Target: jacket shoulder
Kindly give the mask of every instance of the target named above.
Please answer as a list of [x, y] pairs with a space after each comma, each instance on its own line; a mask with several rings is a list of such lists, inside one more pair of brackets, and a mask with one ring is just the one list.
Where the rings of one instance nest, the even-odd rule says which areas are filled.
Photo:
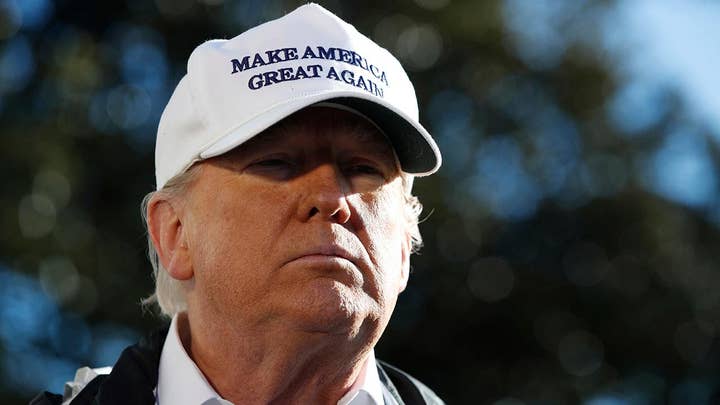
[[425, 404], [430, 405], [445, 405], [444, 401], [437, 396], [430, 388], [406, 372], [385, 362], [378, 360], [378, 367], [380, 372], [381, 378], [389, 390], [402, 399], [403, 403], [410, 405], [417, 404], [421, 405]]
[[167, 326], [142, 339], [139, 343], [129, 347], [124, 350], [109, 374], [96, 374], [75, 387], [80, 392], [72, 392], [65, 398], [61, 395], [44, 392], [35, 397], [29, 405], [59, 405], [66, 404], [73, 405], [100, 404], [107, 405], [146, 404], [151, 405], [155, 403], [154, 388], [157, 384], [157, 371], [160, 355], [167, 331]]
[[83, 386], [82, 390], [70, 399], [58, 394], [51, 393], [46, 391], [38, 395], [31, 401], [29, 405], [61, 405], [65, 404], [78, 405], [88, 405], [92, 403], [103, 381], [108, 376], [104, 375], [97, 375]]
[[55, 394], [47, 391], [39, 394], [29, 402], [29, 405], [61, 405], [63, 399], [62, 395]]

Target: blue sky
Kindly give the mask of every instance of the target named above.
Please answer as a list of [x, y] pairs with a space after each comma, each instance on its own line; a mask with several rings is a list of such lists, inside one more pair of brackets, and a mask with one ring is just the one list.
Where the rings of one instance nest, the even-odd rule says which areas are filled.
[[[671, 201], [716, 215], [720, 202], [716, 164], [708, 151], [711, 143], [720, 141], [720, 19], [720, 2], [705, 0], [620, 0], [609, 5], [584, 0], [570, 1], [540, 0], [533, 1], [505, 0], [503, 14], [507, 27], [508, 40], [521, 60], [534, 69], [541, 70], [551, 69], [561, 62], [566, 51], [571, 45], [578, 43], [592, 49], [599, 63], [605, 64], [616, 78], [617, 90], [608, 102], [606, 114], [619, 133], [629, 139], [657, 132], [657, 124], [670, 113], [674, 116], [673, 126], [663, 128], [658, 146], [632, 163], [635, 176], [643, 187]], [[672, 103], [669, 95], [678, 96], [681, 106]]]
[[687, 107], [688, 118], [701, 121], [711, 128], [716, 138], [720, 140], [720, 51], [720, 2], [704, 0], [626, 0], [618, 3], [617, 8], [610, 13], [605, 21], [606, 44], [616, 55], [617, 73], [626, 80], [640, 81], [659, 86], [667, 86], [679, 94]]

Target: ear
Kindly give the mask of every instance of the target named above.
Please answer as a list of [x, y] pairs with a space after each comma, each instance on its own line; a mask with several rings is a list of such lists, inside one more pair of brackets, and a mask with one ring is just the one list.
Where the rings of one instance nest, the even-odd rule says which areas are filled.
[[178, 280], [187, 280], [193, 277], [193, 271], [187, 242], [180, 213], [177, 208], [165, 196], [158, 196], [152, 198], [148, 205], [147, 212], [148, 231], [158, 254], [158, 259], [171, 277]]
[[405, 290], [409, 279], [410, 264], [411, 248], [412, 244], [409, 232], [401, 243], [401, 278], [398, 285], [398, 294]]

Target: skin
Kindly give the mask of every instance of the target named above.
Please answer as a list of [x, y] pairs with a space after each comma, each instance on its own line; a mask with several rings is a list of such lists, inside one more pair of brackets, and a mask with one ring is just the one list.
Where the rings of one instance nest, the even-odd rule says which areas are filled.
[[151, 201], [148, 209], [149, 229], [163, 265], [171, 276], [184, 282], [189, 310], [180, 317], [180, 336], [187, 351], [220, 396], [235, 403], [302, 403], [335, 404], [345, 393], [362, 382], [366, 358], [387, 325], [399, 294], [407, 285], [411, 239], [405, 214], [404, 192], [397, 159], [385, 137], [362, 118], [345, 111], [318, 107], [304, 110], [226, 154], [199, 163], [199, 172], [182, 199], [169, 199], [160, 195]]

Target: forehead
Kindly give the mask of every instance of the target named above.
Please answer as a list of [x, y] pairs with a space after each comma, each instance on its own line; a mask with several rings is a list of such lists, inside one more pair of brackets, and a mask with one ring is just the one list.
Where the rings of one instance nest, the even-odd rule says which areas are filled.
[[362, 117], [351, 112], [327, 107], [311, 107], [297, 112], [266, 130], [243, 145], [243, 149], [263, 149], [283, 143], [292, 143], [317, 142], [342, 144], [344, 146], [356, 148], [371, 153], [389, 157], [398, 160], [388, 140], [373, 123]]

